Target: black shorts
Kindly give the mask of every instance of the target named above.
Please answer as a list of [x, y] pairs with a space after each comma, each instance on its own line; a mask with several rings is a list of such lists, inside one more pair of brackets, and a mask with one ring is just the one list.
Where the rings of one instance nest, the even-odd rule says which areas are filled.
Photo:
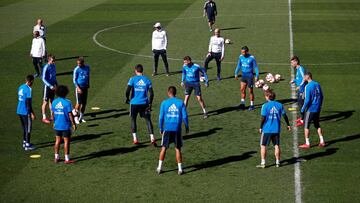
[[56, 137], [57, 136], [58, 136], [66, 138], [71, 138], [71, 133], [72, 135], [71, 130], [55, 130]]
[[208, 23], [209, 22], [215, 23], [216, 18], [214, 14], [209, 14], [211, 15], [207, 15], [208, 19]]
[[88, 93], [88, 88], [81, 88], [82, 92], [80, 95], [75, 87], [76, 104], [82, 105], [86, 105], [87, 101]]
[[311, 122], [313, 122], [314, 126], [316, 129], [320, 128], [320, 112], [305, 112], [304, 119], [304, 127], [305, 129], [309, 129], [310, 127]]
[[191, 85], [185, 84], [185, 95], [191, 95], [192, 91], [195, 90], [195, 95], [197, 96], [201, 96], [201, 86], [199, 85]]
[[139, 114], [141, 115], [139, 116], [143, 118], [146, 117], [150, 117], [151, 113], [148, 109], [149, 105], [147, 104], [139, 105], [135, 105], [131, 104], [130, 107], [130, 115], [131, 117], [135, 117]]
[[280, 145], [280, 134], [278, 133], [262, 133], [260, 143], [260, 145], [264, 146], [268, 146], [270, 143], [271, 140], [274, 146], [276, 145]]
[[55, 90], [53, 90], [49, 87], [45, 85], [44, 86], [43, 100], [45, 101], [54, 100], [55, 94]]
[[181, 149], [183, 145], [183, 139], [181, 133], [181, 131], [164, 131], [162, 138], [161, 146], [167, 148], [169, 148], [169, 146], [171, 143], [175, 143], [174, 144], [177, 149]]
[[241, 81], [241, 82], [246, 83], [249, 88], [253, 88], [254, 86], [254, 77], [252, 76], [242, 76]]

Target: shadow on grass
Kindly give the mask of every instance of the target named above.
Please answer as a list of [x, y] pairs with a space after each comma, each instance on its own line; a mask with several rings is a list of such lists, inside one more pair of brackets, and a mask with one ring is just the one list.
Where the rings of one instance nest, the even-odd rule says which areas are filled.
[[[77, 59], [81, 56], [72, 56], [70, 57], [57, 58], [56, 61], [61, 61], [75, 59]], [[86, 58], [90, 56], [82, 56], [82, 57]]]
[[217, 131], [219, 131], [223, 129], [224, 128], [213, 128], [207, 131], [204, 131], [192, 134], [191, 134], [184, 136], [183, 135], [183, 140], [186, 140], [195, 138], [206, 137], [211, 135], [217, 133]]
[[87, 116], [96, 117], [97, 115], [101, 115], [115, 112], [119, 112], [126, 111], [126, 109], [110, 109], [106, 110], [98, 111], [87, 113], [84, 115]]
[[121, 154], [124, 154], [136, 151], [139, 149], [147, 147], [147, 145], [140, 144], [132, 147], [126, 147], [114, 148], [106, 150], [95, 152], [85, 155], [73, 158], [77, 161], [76, 162], [89, 160], [91, 159], [104, 157], [109, 156], [113, 156]]
[[92, 115], [91, 118], [87, 119], [87, 121], [103, 120], [104, 119], [118, 118], [122, 116], [129, 115], [129, 112], [127, 111], [124, 112], [115, 114], [106, 116], [98, 117], [95, 116], [97, 115]]
[[245, 29], [245, 27], [240, 26], [238, 27], [231, 27], [221, 28], [221, 31], [225, 31], [236, 30]]
[[357, 135], [352, 135], [336, 139], [332, 140], [326, 142], [326, 146], [329, 146], [336, 143], [341, 142], [346, 142], [355, 140], [360, 139], [360, 134], [355, 134]]
[[338, 121], [346, 120], [347, 119], [351, 117], [355, 111], [353, 110], [349, 110], [351, 111], [328, 111], [332, 113], [332, 114], [324, 116], [321, 116], [320, 121], [326, 121], [333, 120], [337, 122]]
[[[71, 139], [71, 144], [74, 144], [80, 142], [96, 139], [106, 135], [110, 135], [114, 133], [115, 132], [103, 132], [105, 133], [91, 134], [85, 134], [77, 136], [72, 135], [74, 136]], [[36, 144], [36, 148], [39, 149], [48, 147], [53, 146], [54, 146], [55, 142], [56, 141], [49, 141], [51, 142], [47, 142]]]

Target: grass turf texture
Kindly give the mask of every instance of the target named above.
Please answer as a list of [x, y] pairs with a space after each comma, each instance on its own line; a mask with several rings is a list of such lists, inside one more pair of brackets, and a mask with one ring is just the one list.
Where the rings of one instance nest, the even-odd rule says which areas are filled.
[[[91, 106], [99, 106], [101, 110], [87, 116], [88, 123], [81, 125], [74, 135], [71, 153], [78, 163], [70, 166], [53, 164], [53, 132], [50, 126], [42, 124], [38, 119], [34, 123], [32, 140], [39, 148], [36, 153], [42, 154], [40, 159], [29, 159], [30, 153], [21, 149], [21, 137], [20, 124], [14, 112], [16, 105], [16, 89], [22, 82], [25, 75], [34, 72], [28, 55], [31, 39], [31, 34], [1, 49], [1, 88], [2, 99], [0, 159], [1, 163], [1, 202], [35, 201], [40, 202], [59, 202], [82, 201], [98, 202], [121, 201], [260, 201], [285, 202], [294, 201], [294, 171], [292, 163], [292, 134], [282, 132], [283, 160], [288, 160], [282, 168], [271, 167], [261, 171], [255, 168], [259, 161], [258, 143], [259, 107], [264, 101], [261, 91], [257, 89], [255, 102], [258, 107], [254, 112], [240, 112], [231, 107], [239, 103], [239, 82], [232, 79], [235, 64], [223, 64], [223, 82], [212, 81], [209, 88], [203, 88], [204, 97], [210, 117], [203, 121], [198, 103], [192, 97], [189, 107], [191, 133], [185, 136], [184, 163], [187, 174], [181, 177], [177, 176], [173, 149], [169, 150], [164, 166], [165, 173], [160, 176], [155, 174], [159, 150], [150, 146], [144, 123], [139, 119], [139, 138], [143, 145], [132, 146], [129, 125], [128, 106], [124, 104], [124, 93], [128, 79], [133, 73], [133, 64], [142, 63], [145, 67], [145, 74], [150, 76], [152, 61], [146, 58], [126, 56], [100, 48], [92, 42], [93, 33], [103, 28], [137, 22], [150, 22], [142, 24], [114, 29], [100, 34], [97, 39], [101, 43], [114, 49], [150, 56], [150, 40], [153, 22], [161, 20], [169, 34], [169, 57], [180, 58], [187, 54], [200, 61], [204, 60], [210, 35], [204, 18], [198, 18], [202, 13], [203, 1], [159, 1], [109, 1], [94, 6], [75, 15], [71, 12], [48, 27], [47, 46], [61, 60], [57, 60], [58, 82], [71, 86], [71, 75], [76, 59], [66, 59], [83, 54], [93, 70], [89, 99], [88, 114]], [[303, 197], [304, 201], [349, 201], [360, 198], [354, 186], [359, 184], [359, 165], [356, 161], [359, 157], [359, 114], [357, 90], [357, 75], [360, 71], [358, 66], [307, 66], [322, 85], [326, 99], [322, 116], [325, 138], [330, 144], [327, 148], [302, 151], [300, 155], [308, 161], [301, 164]], [[315, 3], [302, 0], [293, 4], [294, 19], [295, 54], [300, 56], [304, 64], [350, 62], [358, 61], [359, 29], [352, 25], [359, 21], [358, 2], [322, 1]], [[235, 43], [226, 47], [226, 62], [236, 62], [240, 47], [246, 43], [259, 62], [288, 63], [289, 53], [288, 8], [287, 1], [246, 1], [227, 0], [218, 3], [219, 15], [217, 24], [224, 28], [223, 35]], [[155, 94], [153, 120], [156, 133], [159, 103], [165, 98], [168, 84], [179, 87], [178, 97], [184, 97], [180, 85], [180, 73], [167, 78], [163, 75], [152, 78]], [[290, 73], [288, 65], [260, 65], [260, 72], [280, 73], [285, 80], [271, 86], [277, 93], [278, 99], [284, 101], [289, 107], [290, 88], [288, 84]], [[34, 107], [39, 119], [42, 87], [40, 80], [36, 79], [33, 89]], [[174, 72], [181, 70], [182, 61], [170, 61], [170, 69]], [[210, 80], [215, 78], [215, 68], [209, 70]], [[15, 4], [5, 5], [1, 9], [27, 2], [21, 0]], [[272, 150], [269, 150], [268, 163], [273, 163]], [[313, 145], [318, 141], [312, 130]], [[301, 129], [298, 137], [303, 141]], [[68, 96], [74, 102], [74, 94]], [[39, 17], [31, 14], [30, 19]]]

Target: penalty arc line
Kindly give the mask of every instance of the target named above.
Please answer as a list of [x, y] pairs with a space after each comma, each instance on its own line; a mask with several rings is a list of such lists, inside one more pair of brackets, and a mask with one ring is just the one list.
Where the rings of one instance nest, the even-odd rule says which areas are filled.
[[[294, 165], [294, 182], [295, 202], [298, 203], [302, 203], [302, 194], [301, 181], [301, 177], [300, 162], [296, 161]], [[292, 57], [294, 52], [294, 44], [292, 18], [292, 0], [288, 0], [288, 4], [289, 24], [289, 30], [290, 52], [290, 57]], [[293, 155], [296, 160], [297, 160], [299, 156], [298, 141], [298, 130], [296, 126], [294, 124], [293, 133]], [[291, 87], [291, 95], [292, 99], [296, 99], [296, 92], [295, 87], [293, 84]], [[297, 111], [293, 111], [292, 114], [292, 120], [296, 120], [297, 115]], [[295, 75], [295, 70], [291, 66], [291, 78], [294, 79]], [[297, 103], [293, 103], [291, 107], [298, 109], [298, 107]]]

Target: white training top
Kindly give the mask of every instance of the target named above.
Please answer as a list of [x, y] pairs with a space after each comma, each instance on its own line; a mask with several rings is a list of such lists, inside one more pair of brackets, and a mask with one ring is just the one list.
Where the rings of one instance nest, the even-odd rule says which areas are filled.
[[32, 57], [38, 57], [38, 58], [46, 56], [45, 55], [45, 43], [43, 38], [39, 37], [37, 38], [33, 38], [32, 43], [31, 49], [30, 53]]
[[208, 51], [214, 53], [221, 53], [223, 58], [224, 56], [224, 38], [215, 36], [213, 36], [210, 38], [209, 47]]
[[45, 38], [46, 34], [46, 29], [44, 25], [35, 25], [33, 29], [33, 33], [35, 33], [35, 31], [39, 31], [40, 37]]
[[155, 30], [152, 34], [152, 50], [166, 50], [167, 48], [167, 36], [166, 31], [162, 30]]

